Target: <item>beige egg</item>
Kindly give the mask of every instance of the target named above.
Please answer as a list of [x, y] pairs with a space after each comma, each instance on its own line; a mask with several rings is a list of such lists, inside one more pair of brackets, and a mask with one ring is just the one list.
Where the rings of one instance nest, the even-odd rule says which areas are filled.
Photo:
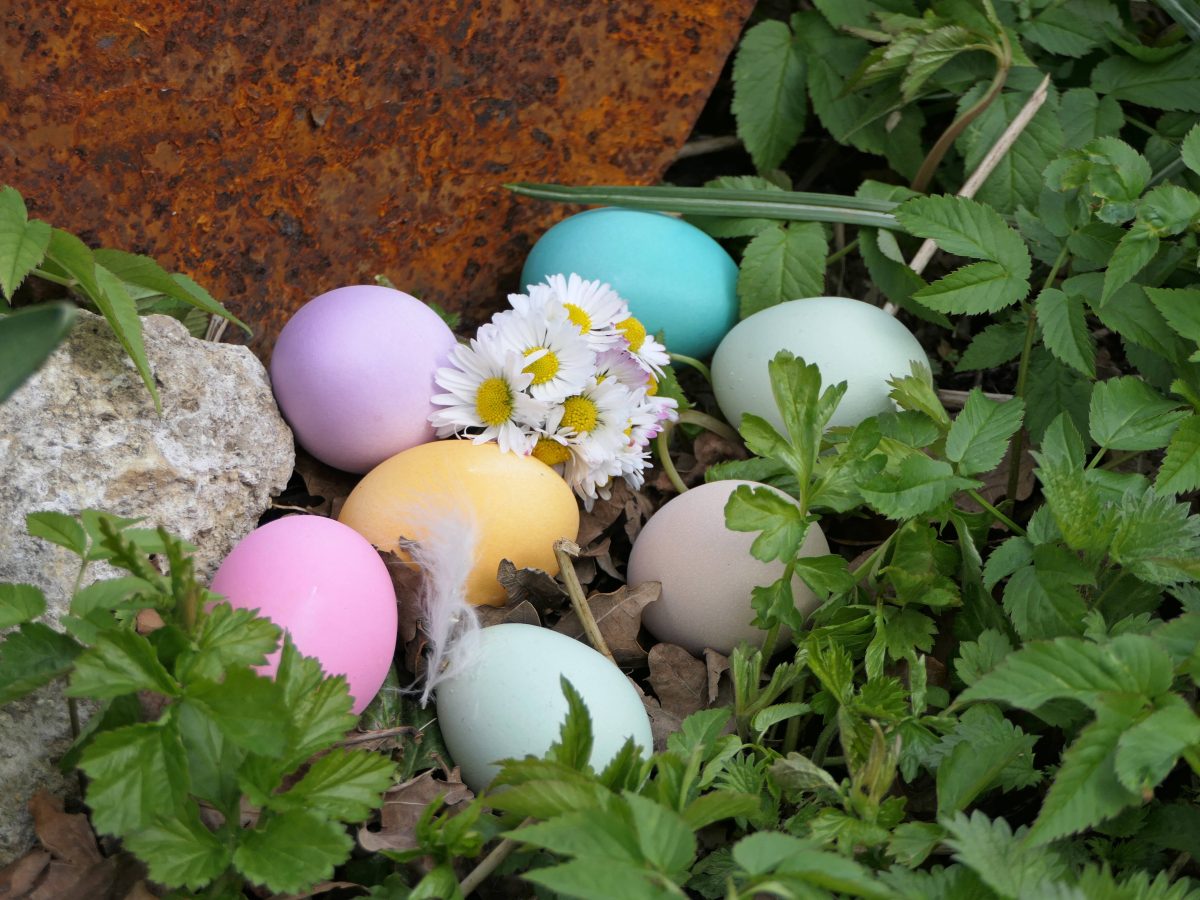
[[[630, 585], [653, 580], [662, 583], [662, 598], [644, 608], [643, 621], [648, 631], [661, 641], [676, 644], [699, 656], [706, 647], [727, 654], [742, 641], [761, 647], [767, 633], [750, 624], [755, 617], [751, 601], [753, 587], [769, 585], [781, 577], [785, 568], [782, 562], [763, 563], [752, 556], [749, 550], [757, 534], [727, 530], [723, 512], [728, 498], [741, 484], [762, 487], [794, 502], [793, 498], [774, 488], [745, 481], [725, 480], [698, 486], [672, 499], [647, 521], [632, 549], [627, 572]], [[829, 554], [828, 544], [819, 526], [812, 525], [800, 553], [805, 557]], [[812, 591], [797, 577], [791, 582], [796, 606], [807, 615], [820, 603]]]

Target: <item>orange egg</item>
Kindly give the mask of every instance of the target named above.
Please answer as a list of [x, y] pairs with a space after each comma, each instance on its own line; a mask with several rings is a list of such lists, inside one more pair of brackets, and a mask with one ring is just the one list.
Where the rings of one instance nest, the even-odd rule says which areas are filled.
[[371, 470], [349, 495], [338, 518], [382, 550], [398, 550], [400, 537], [420, 541], [437, 531], [437, 522], [464, 515], [475, 523], [477, 542], [474, 565], [467, 579], [467, 599], [474, 604], [504, 605], [506, 594], [496, 579], [499, 563], [506, 558], [519, 568], [531, 567], [558, 573], [552, 544], [560, 538], [576, 539], [579, 526], [579, 511], [573, 492], [559, 475], [539, 460], [501, 451], [495, 443], [475, 444], [467, 440], [444, 440], [419, 445], [391, 457]]

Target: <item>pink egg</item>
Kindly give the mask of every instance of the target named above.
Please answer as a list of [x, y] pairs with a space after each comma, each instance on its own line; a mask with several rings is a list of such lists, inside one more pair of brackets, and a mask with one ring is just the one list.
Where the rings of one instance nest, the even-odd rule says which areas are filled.
[[428, 422], [433, 394], [441, 392], [432, 381], [437, 367], [444, 365], [457, 340], [447, 325], [424, 303], [400, 291], [379, 286], [360, 285], [339, 288], [317, 296], [298, 310], [279, 333], [269, 371], [278, 405], [301, 445], [317, 458], [344, 471], [363, 473], [399, 452], [434, 439], [435, 432]]
[[[397, 608], [390, 574], [373, 546], [352, 529], [326, 517], [307, 515], [282, 518], [256, 529], [240, 541], [221, 564], [211, 583], [211, 590], [224, 596], [235, 608], [258, 608], [261, 614], [289, 632], [300, 653], [317, 658], [327, 674], [346, 675], [354, 702], [354, 713], [361, 713], [377, 693], [391, 667], [397, 639]], [[273, 676], [278, 664], [278, 651], [261, 670]]]

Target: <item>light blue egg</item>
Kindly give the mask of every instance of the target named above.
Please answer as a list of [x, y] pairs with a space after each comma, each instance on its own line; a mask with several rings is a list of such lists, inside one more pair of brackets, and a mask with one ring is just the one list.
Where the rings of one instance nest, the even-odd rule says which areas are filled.
[[550, 228], [535, 244], [526, 261], [521, 276], [522, 287], [543, 281], [548, 275], [577, 273], [584, 279], [605, 281], [628, 302], [631, 313], [644, 324], [649, 333], [663, 332], [668, 351], [695, 357], [708, 357], [737, 320], [738, 304], [736, 292], [738, 269], [732, 258], [713, 238], [686, 222], [660, 213], [604, 207], [574, 215]]

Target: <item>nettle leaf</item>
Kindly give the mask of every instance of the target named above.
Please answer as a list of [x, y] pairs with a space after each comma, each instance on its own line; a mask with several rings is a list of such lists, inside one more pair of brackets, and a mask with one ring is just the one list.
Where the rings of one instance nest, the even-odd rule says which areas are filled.
[[218, 603], [201, 616], [194, 636], [196, 654], [189, 663], [189, 676], [217, 679], [225, 668], [233, 666], [255, 666], [265, 664], [267, 656], [276, 649], [282, 633], [281, 629], [269, 620], [258, 617], [257, 610], [235, 609], [228, 603]]
[[225, 737], [208, 712], [185, 700], [174, 706], [175, 722], [184, 745], [191, 782], [191, 791], [193, 795], [220, 808], [227, 808], [237, 803], [240, 793], [236, 776], [246, 755], [244, 750]]
[[1169, 705], [1156, 710], [1121, 735], [1118, 741], [1115, 762], [1117, 778], [1125, 788], [1140, 795], [1147, 794], [1163, 781], [1174, 767], [1185, 750], [1200, 744], [1200, 720], [1182, 698], [1171, 696]]
[[272, 679], [258, 674], [246, 667], [234, 667], [225, 672], [222, 682], [196, 678], [185, 687], [187, 700], [204, 710], [227, 738], [247, 750], [268, 757], [275, 757], [283, 754], [289, 743], [288, 727], [289, 721], [288, 709], [284, 706], [284, 690]]
[[1079, 148], [1098, 137], [1116, 135], [1124, 124], [1124, 116], [1119, 102], [1111, 96], [1100, 97], [1095, 91], [1088, 88], [1073, 88], [1063, 93], [1060, 101], [1059, 116], [1063, 128], [1065, 144], [1068, 148]]
[[1188, 289], [1171, 289], [1146, 287], [1145, 294], [1163, 316], [1172, 329], [1187, 341], [1200, 344], [1200, 290], [1192, 288]]
[[1032, 262], [1024, 242], [1016, 231], [1009, 227], [992, 207], [962, 197], [932, 196], [912, 199], [896, 209], [895, 215], [905, 229], [916, 236], [935, 240], [942, 250], [956, 255], [985, 261], [963, 267], [914, 294], [914, 298], [938, 312], [976, 314], [998, 311], [1017, 302], [1028, 293]]
[[1196, 572], [1195, 563], [1200, 557], [1200, 516], [1190, 515], [1190, 504], [1176, 502], [1172, 495], [1160, 496], [1152, 488], [1140, 496], [1125, 494], [1117, 508], [1109, 552], [1112, 559], [1139, 578], [1152, 584], [1167, 585], [1200, 579]]
[[92, 822], [98, 833], [122, 836], [152, 826], [160, 815], [173, 815], [183, 808], [190, 788], [186, 756], [178, 734], [168, 719], [161, 722], [135, 724], [98, 734], [83, 753], [78, 766], [91, 778], [86, 797], [92, 812]]
[[283, 704], [289, 715], [291, 740], [284, 767], [290, 769], [308, 759], [311, 755], [343, 738], [347, 731], [355, 725], [357, 718], [351, 711], [353, 704], [344, 676], [326, 678], [317, 659], [300, 655], [289, 634], [285, 632], [284, 643], [274, 681], [283, 689]]
[[11, 300], [14, 293], [29, 273], [43, 261], [51, 236], [51, 227], [48, 223], [38, 220], [29, 221], [26, 205], [19, 192], [10, 186], [0, 187], [0, 289], [6, 299]]
[[1023, 567], [1032, 563], [1034, 546], [1025, 536], [1013, 536], [1002, 543], [990, 554], [983, 568], [983, 585], [989, 592], [1001, 581]]
[[322, 819], [311, 813], [298, 810], [273, 815], [244, 835], [233, 857], [234, 866], [252, 883], [263, 885], [275, 892], [290, 893], [305, 889], [318, 882], [332, 877], [334, 868], [348, 857], [355, 843], [339, 823]]
[[582, 770], [587, 767], [591, 755], [594, 742], [591, 717], [582, 696], [564, 675], [560, 677], [560, 686], [568, 705], [568, 712], [561, 727], [558, 740], [552, 744], [547, 753], [547, 758], [573, 769]]
[[357, 822], [366, 818], [380, 804], [381, 794], [391, 786], [396, 767], [387, 757], [373, 752], [342, 749], [334, 749], [314, 762], [301, 780], [286, 793], [271, 800], [280, 804], [280, 808], [307, 809], [315, 813], [344, 822]]
[[806, 116], [805, 75], [805, 59], [787, 23], [768, 19], [752, 27], [744, 35], [735, 54], [733, 73], [734, 94], [732, 109], [737, 125], [737, 131], [759, 171], [773, 169], [780, 164], [794, 146], [803, 130]]
[[1166, 445], [1181, 421], [1189, 415], [1186, 411], [1178, 409], [1178, 404], [1164, 398], [1142, 380], [1132, 376], [1121, 376], [1097, 383], [1091, 398], [1089, 419], [1092, 438], [1102, 447], [1108, 449], [1138, 451], [1157, 449]]
[[751, 551], [755, 558], [767, 562], [777, 559], [788, 561], [794, 556], [804, 540], [810, 521], [794, 501], [772, 489], [740, 485], [730, 496], [725, 505], [725, 525], [730, 530], [744, 532], [761, 532], [752, 544]]
[[1051, 850], [1030, 848], [1027, 839], [1029, 828], [1021, 827], [1015, 833], [1004, 819], [989, 820], [983, 812], [975, 811], [968, 820], [964, 812], [942, 820], [941, 824], [949, 833], [946, 842], [954, 852], [955, 859], [975, 872], [985, 883], [1002, 897], [1026, 896], [1025, 892], [1056, 880], [1068, 871], [1065, 861]]
[[188, 802], [178, 815], [161, 817], [150, 827], [131, 833], [124, 838], [125, 846], [147, 865], [150, 876], [155, 882], [169, 887], [199, 890], [223, 873], [231, 861], [231, 851], [227, 844], [205, 826], [200, 819], [198, 808], [194, 802]]
[[67, 691], [68, 696], [108, 699], [139, 691], [149, 691], [171, 696], [178, 696], [179, 686], [159, 661], [155, 649], [146, 638], [129, 629], [121, 628], [100, 635], [95, 644], [77, 658]]
[[931, 753], [932, 765], [936, 768], [937, 782], [938, 816], [946, 816], [967, 808], [980, 796], [996, 786], [1006, 791], [1032, 786], [1041, 780], [1041, 774], [1033, 767], [1033, 749], [1038, 737], [1025, 733], [1006, 719], [995, 706], [982, 705], [970, 708], [955, 727]]
[[1007, 402], [990, 401], [979, 389], [973, 389], [969, 394], [962, 410], [956, 418], [947, 435], [945, 450], [946, 458], [955, 463], [958, 474], [968, 476], [991, 471], [998, 466], [1008, 448], [1009, 440], [1021, 427], [1024, 411], [1024, 403], [1019, 397]]
[[1041, 327], [1044, 345], [1056, 358], [1090, 378], [1095, 378], [1095, 342], [1088, 327], [1082, 299], [1054, 288], [1046, 288], [1038, 294], [1035, 304], [1038, 321]]
[[1115, 765], [1118, 742], [1135, 720], [1125, 711], [1101, 706], [1095, 721], [1083, 729], [1076, 741], [1066, 750], [1038, 817], [1030, 831], [1029, 839], [1032, 844], [1042, 844], [1085, 830], [1115, 815], [1127, 806], [1141, 801], [1140, 795], [1123, 786], [1117, 776]]
[[32, 585], [4, 583], [0, 585], [0, 629], [4, 629], [30, 621], [42, 615], [46, 609], [45, 597], [41, 590]]
[[0, 644], [0, 705], [13, 701], [52, 681], [70, 670], [75, 659], [84, 649], [76, 640], [42, 623], [25, 622], [15, 631], [8, 634]]
[[1153, 259], [1159, 248], [1160, 240], [1158, 236], [1149, 225], [1139, 220], [1125, 234], [1118, 243], [1110, 259], [1104, 275], [1104, 285], [1100, 300], [1100, 306], [1107, 304], [1117, 291], [1132, 280]]
[[1166, 454], [1155, 479], [1155, 489], [1161, 494], [1180, 494], [1200, 488], [1200, 416], [1193, 415], [1182, 422], [1173, 435], [1167, 447]]
[[958, 491], [979, 486], [980, 482], [955, 475], [951, 464], [918, 453], [905, 458], [894, 473], [882, 472], [867, 479], [861, 486], [862, 495], [871, 507], [889, 518], [901, 520], [928, 514], [945, 503]]
[[737, 290], [740, 301], [740, 317], [745, 318], [761, 310], [783, 302], [822, 295], [824, 291], [825, 260], [828, 253], [828, 246], [823, 227], [816, 222], [792, 222], [783, 225], [775, 224], [759, 232], [750, 242], [744, 251], [738, 278]]
[[1200, 81], [1194, 77], [1200, 62], [1200, 46], [1191, 46], [1186, 51], [1161, 62], [1146, 62], [1114, 55], [1100, 62], [1092, 72], [1091, 87], [1099, 93], [1110, 95], [1116, 99], [1156, 109], [1200, 112]]
[[959, 701], [998, 700], [1031, 711], [1055, 699], [1073, 700], [1097, 710], [1106, 694], [1134, 694], [1153, 697], [1168, 691], [1174, 676], [1172, 659], [1153, 639], [1140, 635], [1121, 635], [1104, 644], [1096, 644], [1077, 638], [1059, 638], [1052, 641], [1033, 641], [1007, 656], [997, 668], [984, 676], [961, 695]]

